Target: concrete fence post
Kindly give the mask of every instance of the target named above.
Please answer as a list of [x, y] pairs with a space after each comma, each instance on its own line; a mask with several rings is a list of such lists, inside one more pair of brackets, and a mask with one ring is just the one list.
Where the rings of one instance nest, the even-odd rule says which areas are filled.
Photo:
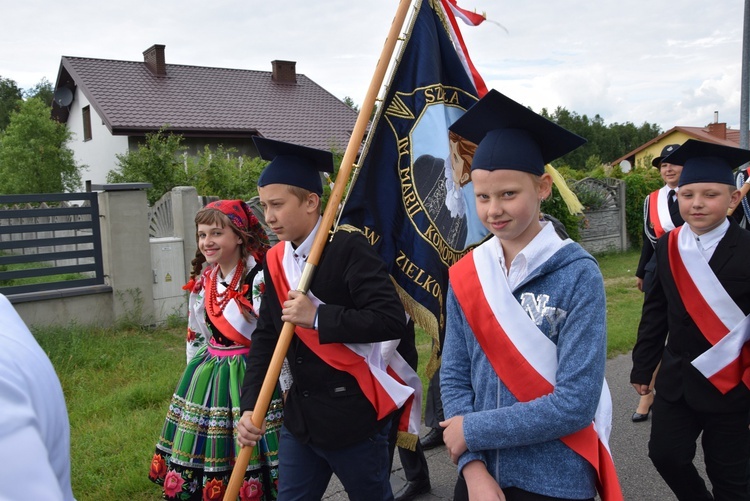
[[621, 242], [619, 250], [620, 252], [624, 252], [629, 249], [627, 225], [626, 193], [626, 184], [624, 180], [619, 180], [617, 188], [618, 202], [618, 207], [620, 215], [620, 224]]
[[149, 239], [148, 216], [148, 202], [145, 190], [152, 186], [148, 183], [120, 183], [91, 186], [93, 190], [101, 191], [98, 196], [100, 212], [100, 220], [104, 274], [106, 282], [113, 288], [113, 313], [116, 320], [126, 318], [144, 325], [154, 322], [153, 279]]

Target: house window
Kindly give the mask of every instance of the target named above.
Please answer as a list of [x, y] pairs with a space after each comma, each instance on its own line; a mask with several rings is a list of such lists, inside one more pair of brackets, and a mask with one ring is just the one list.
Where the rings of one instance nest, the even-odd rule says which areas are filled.
[[92, 139], [91, 119], [90, 112], [90, 106], [86, 106], [82, 108], [83, 130], [84, 138], [84, 142]]

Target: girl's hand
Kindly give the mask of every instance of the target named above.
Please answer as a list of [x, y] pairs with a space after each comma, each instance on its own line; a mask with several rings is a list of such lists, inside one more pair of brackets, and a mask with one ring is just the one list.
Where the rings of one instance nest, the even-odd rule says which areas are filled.
[[439, 423], [444, 429], [443, 434], [443, 439], [452, 461], [454, 464], [458, 464], [459, 457], [468, 449], [465, 440], [463, 429], [463, 416], [455, 416]]
[[505, 501], [506, 499], [502, 490], [499, 485], [486, 469], [486, 465], [482, 462], [477, 460], [469, 463], [463, 468], [462, 473], [465, 479], [468, 489], [469, 499], [473, 501], [477, 500], [500, 501]]

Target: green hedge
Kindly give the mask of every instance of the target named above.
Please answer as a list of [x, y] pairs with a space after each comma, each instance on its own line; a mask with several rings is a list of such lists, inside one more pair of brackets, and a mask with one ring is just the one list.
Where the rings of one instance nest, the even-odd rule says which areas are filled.
[[659, 174], [658, 169], [636, 169], [623, 177], [626, 183], [626, 223], [628, 236], [632, 246], [636, 248], [640, 248], [643, 241], [643, 204], [646, 197], [649, 193], [662, 187], [664, 183]]

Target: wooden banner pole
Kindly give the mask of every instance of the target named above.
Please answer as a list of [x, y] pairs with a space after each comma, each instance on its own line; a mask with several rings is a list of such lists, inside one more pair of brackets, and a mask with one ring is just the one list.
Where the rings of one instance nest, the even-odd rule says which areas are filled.
[[[384, 79], [401, 30], [408, 12], [412, 0], [401, 0], [376, 67], [375, 72], [361, 108], [346, 150], [324, 213], [321, 224], [316, 235], [297, 290], [307, 294], [316, 267], [320, 259], [351, 173], [381, 86]], [[266, 416], [272, 395], [276, 386], [284, 359], [294, 332], [295, 325], [287, 321], [283, 327], [253, 411], [252, 423], [260, 429]], [[223, 499], [227, 501], [236, 501], [249, 461], [252, 447], [243, 447], [237, 457], [229, 483]]]

